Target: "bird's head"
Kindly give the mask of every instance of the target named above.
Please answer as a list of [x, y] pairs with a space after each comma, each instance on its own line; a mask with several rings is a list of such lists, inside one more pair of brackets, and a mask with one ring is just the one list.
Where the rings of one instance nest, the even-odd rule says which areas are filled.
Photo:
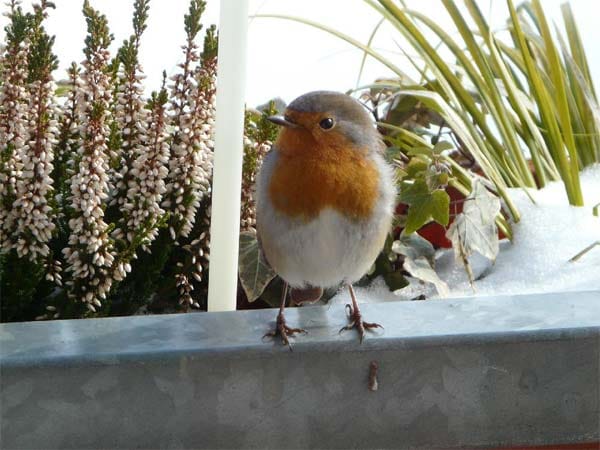
[[283, 153], [292, 154], [300, 152], [335, 153], [335, 149], [355, 150], [361, 153], [367, 153], [379, 148], [381, 139], [367, 110], [355, 99], [342, 93], [327, 91], [315, 91], [302, 95], [289, 104], [282, 116], [270, 116], [269, 120], [282, 127], [276, 143], [276, 148]]

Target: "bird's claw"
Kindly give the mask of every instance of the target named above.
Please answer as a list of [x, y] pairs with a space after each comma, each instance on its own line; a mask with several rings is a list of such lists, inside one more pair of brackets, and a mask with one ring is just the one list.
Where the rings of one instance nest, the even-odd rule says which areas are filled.
[[263, 336], [263, 340], [266, 337], [274, 337], [281, 336], [282, 344], [287, 345], [291, 352], [292, 348], [289, 342], [288, 336], [289, 337], [293, 336], [297, 333], [307, 333], [306, 330], [299, 328], [292, 328], [288, 326], [285, 321], [285, 317], [281, 313], [277, 316], [277, 320], [275, 329], [267, 333]]
[[340, 329], [339, 333], [346, 330], [350, 330], [356, 328], [359, 334], [360, 338], [360, 343], [362, 343], [364, 336], [366, 330], [377, 328], [384, 328], [383, 326], [377, 323], [366, 322], [362, 320], [362, 316], [360, 310], [354, 310], [350, 304], [346, 304], [346, 308], [348, 312], [349, 319], [352, 321], [347, 325]]

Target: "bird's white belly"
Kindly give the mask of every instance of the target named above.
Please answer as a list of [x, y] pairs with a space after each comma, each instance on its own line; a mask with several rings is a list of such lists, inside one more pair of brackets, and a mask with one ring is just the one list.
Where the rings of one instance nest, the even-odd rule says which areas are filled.
[[352, 283], [367, 272], [377, 256], [384, 243], [389, 224], [385, 220], [376, 222], [372, 220], [360, 222], [351, 221], [333, 209], [324, 209], [317, 218], [307, 223], [296, 223], [292, 220], [283, 218], [271, 221], [261, 235], [263, 248], [269, 262], [277, 273], [293, 287], [302, 287], [306, 284], [323, 287], [333, 287], [342, 282]]

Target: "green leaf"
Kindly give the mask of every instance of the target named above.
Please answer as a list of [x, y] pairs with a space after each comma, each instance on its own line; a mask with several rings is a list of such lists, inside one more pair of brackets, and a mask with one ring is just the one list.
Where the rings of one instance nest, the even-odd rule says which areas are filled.
[[421, 158], [412, 158], [406, 168], [406, 172], [408, 177], [413, 179], [417, 178], [422, 175], [427, 169], [429, 164]]
[[[365, 64], [367, 59], [368, 53], [367, 51], [364, 51], [359, 70], [357, 78], [357, 84], [356, 82], [357, 87], [359, 86], [361, 77], [364, 69]], [[382, 18], [374, 28], [367, 42], [366, 47], [370, 48], [373, 40], [378, 30], [384, 22], [385, 18]]]
[[255, 301], [262, 293], [271, 280], [277, 275], [268, 265], [261, 255], [261, 251], [256, 236], [255, 232], [242, 232], [240, 235], [239, 258], [239, 275], [241, 283], [249, 302]]
[[449, 209], [450, 199], [448, 194], [443, 190], [436, 190], [431, 194], [432, 200], [430, 205], [432, 218], [438, 223], [444, 226], [447, 226], [449, 221]]
[[392, 252], [414, 259], [421, 257], [424, 257], [431, 262], [434, 260], [435, 250], [431, 243], [416, 233], [408, 234], [402, 233], [399, 240], [394, 241], [392, 245]]
[[385, 282], [390, 291], [395, 291], [406, 287], [409, 283], [400, 271], [394, 271], [392, 272], [387, 272], [382, 275]]
[[260, 296], [260, 300], [266, 303], [274, 308], [280, 306], [281, 302], [282, 293], [284, 286], [283, 280], [279, 277], [275, 277], [265, 288]]
[[433, 219], [441, 225], [446, 226], [449, 220], [449, 206], [450, 200], [448, 194], [443, 190], [430, 191], [425, 180], [416, 180], [411, 184], [402, 182], [402, 186], [399, 201], [409, 205], [407, 220], [405, 231], [408, 234], [413, 233]]
[[436, 154], [441, 154], [443, 151], [448, 150], [454, 149], [455, 146], [451, 143], [446, 141], [440, 141], [435, 144], [433, 151]]
[[424, 155], [430, 157], [431, 157], [433, 153], [432, 149], [431, 149], [427, 147], [413, 147], [407, 151], [408, 154], [412, 156], [419, 155]]
[[499, 250], [498, 234], [495, 220], [500, 211], [500, 202], [498, 198], [487, 190], [479, 180], [474, 183], [472, 193], [465, 199], [463, 212], [457, 216], [445, 235], [452, 243], [456, 259], [464, 264], [471, 283], [474, 281], [468, 258], [473, 252], [477, 252], [494, 262]]
[[429, 261], [423, 256], [422, 256], [415, 259], [407, 257], [404, 262], [404, 269], [414, 277], [426, 282], [434, 284], [435, 287], [441, 297], [447, 297], [449, 294], [449, 289], [447, 284], [442, 280], [441, 280], [432, 267]]
[[395, 173], [398, 180], [400, 180], [404, 178], [408, 175], [406, 171], [403, 169], [398, 167], [398, 168], [395, 169]]
[[496, 217], [500, 212], [501, 207], [499, 198], [486, 189], [481, 180], [475, 180], [471, 194], [466, 199], [465, 204], [463, 209], [463, 213], [469, 216], [480, 215], [479, 221], [483, 224], [487, 224], [494, 223]]

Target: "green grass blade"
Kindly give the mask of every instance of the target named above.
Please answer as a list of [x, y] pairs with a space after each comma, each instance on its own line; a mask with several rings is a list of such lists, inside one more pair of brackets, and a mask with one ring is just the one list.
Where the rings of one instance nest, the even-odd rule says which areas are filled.
[[533, 0], [533, 7], [535, 14], [538, 19], [543, 40], [545, 44], [545, 53], [548, 58], [549, 67], [556, 99], [561, 130], [564, 138], [564, 142], [568, 153], [568, 169], [570, 172], [570, 177], [571, 185], [567, 188], [571, 190], [572, 203], [577, 206], [583, 206], [583, 197], [579, 180], [579, 168], [577, 151], [574, 138], [564, 77], [564, 69], [557, 49], [553, 39], [544, 13], [539, 0]]
[[480, 92], [486, 94], [487, 99], [486, 104], [489, 109], [502, 136], [504, 145], [511, 155], [510, 161], [514, 161], [519, 178], [520, 186], [535, 187], [535, 182], [518, 143], [516, 130], [511, 122], [493, 73], [487, 59], [483, 53], [481, 45], [475, 40], [472, 32], [453, 0], [442, 0], [454, 22], [462, 38], [482, 77], [478, 86]]
[[[486, 82], [479, 74], [461, 47], [446, 32], [427, 16], [418, 12], [412, 11], [405, 12], [420, 21], [435, 33], [455, 56], [459, 62], [459, 66], [469, 78], [473, 85], [476, 93], [483, 101], [487, 108], [495, 115], [495, 108], [494, 103], [490, 96]], [[504, 149], [491, 130], [487, 125], [487, 119], [473, 100], [472, 103], [466, 104], [465, 111], [474, 116], [474, 120], [480, 127], [485, 137], [490, 143], [496, 153], [490, 156], [500, 164], [506, 160], [509, 166], [505, 178], [515, 182], [519, 177], [516, 175], [517, 169], [512, 160], [505, 158]], [[473, 99], [473, 93], [465, 86], [464, 81], [459, 79], [451, 72], [452, 79], [449, 84], [454, 90], [459, 89], [462, 91], [456, 95], [462, 98], [466, 97]]]
[[[496, 167], [502, 172], [504, 180], [512, 185], [520, 185], [518, 172], [512, 161], [507, 158], [504, 146], [499, 141], [489, 125], [485, 116], [481, 111], [470, 93], [464, 86], [462, 82], [414, 23], [410, 19], [408, 15], [420, 15], [414, 11], [407, 12], [400, 9], [390, 0], [378, 0], [381, 7], [373, 6], [387, 17], [390, 22], [409, 42], [423, 57], [427, 64], [428, 69], [433, 73], [441, 89], [440, 93], [456, 110], [468, 113], [485, 138], [485, 147], [490, 147], [494, 155], [489, 155], [497, 162]], [[438, 31], [439, 37], [446, 40], [452, 46], [451, 39], [443, 33], [439, 33], [441, 29], [424, 17], [426, 22]], [[457, 57], [463, 52], [458, 51]], [[366, 0], [370, 4], [374, 3]], [[421, 14], [419, 18], [424, 18]]]
[[558, 34], [559, 41], [567, 74], [569, 98], [569, 104], [571, 107], [577, 151], [583, 166], [587, 166], [596, 162], [600, 162], [600, 115], [597, 102], [586, 78], [579, 65], [569, 52], [569, 48], [562, 37]]
[[588, 62], [583, 44], [580, 35], [570, 4], [566, 2], [561, 5], [561, 10], [570, 47], [572, 56], [576, 64], [581, 71], [593, 98], [597, 101], [597, 97], [589, 68]]
[[[362, 75], [367, 58], [369, 52], [363, 51], [363, 57], [362, 57], [356, 83], [356, 87], [359, 86]], [[370, 48], [373, 40], [377, 32], [386, 19], [382, 18], [377, 24], [374, 28], [366, 44], [366, 47]]]
[[524, 73], [528, 78], [531, 88], [532, 95], [536, 102], [540, 112], [540, 119], [547, 129], [547, 134], [548, 146], [563, 180], [569, 200], [571, 204], [580, 204], [582, 201], [581, 197], [577, 195], [577, 190], [574, 186], [569, 159], [556, 117], [556, 112], [553, 106], [553, 100], [551, 95], [543, 81], [538, 68], [532, 56], [530, 48], [522, 29], [520, 19], [513, 4], [512, 0], [507, 0], [512, 21], [511, 23], [512, 27], [513, 37], [517, 46], [521, 53], [524, 65]]
[[491, 51], [491, 58], [495, 59], [495, 64], [499, 71], [499, 74], [506, 88], [509, 100], [513, 106], [513, 108], [523, 126], [527, 131], [523, 133], [523, 138], [529, 142], [529, 147], [540, 185], [543, 187], [549, 179], [554, 180], [558, 179], [559, 175], [553, 162], [548, 148], [545, 141], [532, 116], [532, 113], [524, 102], [525, 94], [519, 90], [502, 57], [498, 48], [496, 39], [490, 34], [488, 38], [488, 45]]
[[395, 137], [399, 137], [402, 142], [405, 143], [405, 150], [416, 147], [432, 147], [431, 144], [420, 136], [404, 128], [385, 122], [377, 122], [377, 125], [382, 128], [387, 129], [395, 133]]

